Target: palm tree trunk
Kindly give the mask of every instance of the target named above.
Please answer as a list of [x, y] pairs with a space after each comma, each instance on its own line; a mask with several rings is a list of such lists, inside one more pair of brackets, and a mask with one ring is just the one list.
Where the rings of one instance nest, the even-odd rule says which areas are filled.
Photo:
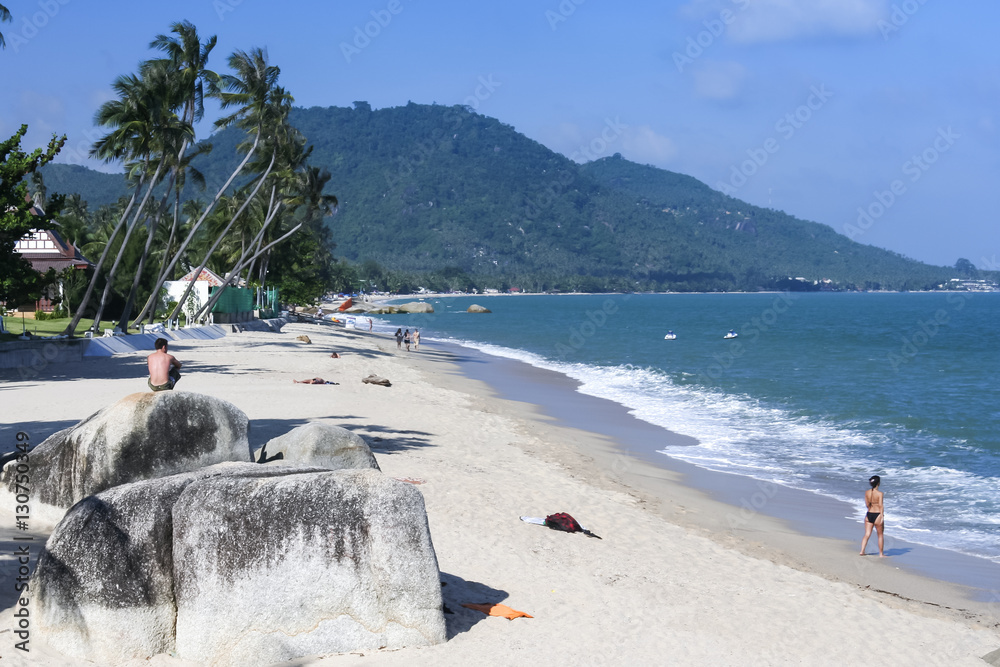
[[172, 320], [178, 317], [179, 313], [194, 287], [197, 278], [206, 267], [216, 249], [236, 221], [253, 200], [262, 185], [269, 175], [276, 159], [276, 154], [272, 154], [272, 158], [267, 168], [246, 200], [232, 217], [230, 221], [218, 236], [209, 249], [200, 265], [195, 271], [184, 292], [168, 319]]
[[153, 177], [147, 186], [146, 192], [136, 211], [133, 221], [127, 228], [125, 236], [107, 277], [106, 283], [92, 329], [96, 333], [99, 329], [99, 322], [105, 308], [108, 297], [110, 293], [114, 276], [120, 263], [126, 252], [128, 242], [132, 233], [137, 225], [138, 221], [153, 190], [159, 179], [159, 175], [166, 160], [166, 155], [162, 155]]
[[95, 267], [94, 273], [77, 309], [71, 321], [62, 334], [72, 337], [78, 325], [91, 298], [102, 267], [112, 246], [114, 239], [127, 219], [139, 190], [142, 186], [144, 179], [144, 175], [140, 180], [115, 228], [109, 237], [101, 256]]
[[[218, 288], [206, 304], [197, 313], [196, 317], [203, 317], [205, 313], [209, 312], [211, 307], [219, 300], [223, 291], [230, 285], [228, 281]], [[266, 246], [247, 261], [251, 261], [257, 258], [261, 254], [270, 250], [270, 248], [289, 237], [302, 227], [303, 223], [300, 222], [288, 232]], [[242, 266], [237, 266], [236, 270], [242, 270]]]
[[247, 154], [225, 183], [219, 190], [211, 203], [205, 210], [192, 228], [172, 259], [157, 281], [141, 313], [136, 319], [141, 322], [149, 312], [153, 305], [160, 289], [177, 262], [182, 256], [187, 247], [204, 221], [215, 207], [222, 196], [249, 161], [258, 146], [261, 134], [260, 130], [258, 129], [254, 142]]
[[205, 316], [219, 299], [221, 293], [234, 280], [238, 283], [239, 274], [251, 259], [247, 259], [247, 255], [251, 252], [249, 248], [254, 248], [256, 244], [259, 248], [259, 242], [263, 237], [267, 228], [273, 220], [282, 206], [281, 202], [275, 203], [276, 187], [272, 187], [271, 199], [269, 203], [267, 215], [263, 224], [249, 247], [244, 249], [240, 257], [228, 273], [229, 277], [224, 285], [220, 287], [208, 302], [195, 314], [195, 319]]
[[166, 204], [175, 182], [177, 174], [176, 167], [172, 172], [169, 184], [154, 215], [153, 221], [148, 228], [148, 233], [143, 253], [140, 258], [128, 297], [118, 324], [120, 330], [127, 333], [128, 322], [135, 303], [139, 285], [146, 262], [151, 250], [153, 241], [163, 213], [166, 208]]

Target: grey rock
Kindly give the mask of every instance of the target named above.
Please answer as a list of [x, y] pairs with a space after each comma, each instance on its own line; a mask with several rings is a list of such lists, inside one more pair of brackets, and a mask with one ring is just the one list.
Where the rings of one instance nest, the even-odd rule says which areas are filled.
[[[190, 471], [221, 462], [252, 460], [248, 436], [249, 421], [244, 413], [230, 403], [210, 396], [186, 392], [167, 391], [135, 393], [103, 409], [74, 426], [52, 435], [30, 452], [33, 516], [55, 523], [70, 506], [86, 497], [117, 485]], [[7, 464], [0, 475], [0, 503], [15, 490], [15, 465]]]
[[370, 470], [330, 470], [289, 464], [224, 463], [193, 472], [118, 486], [75, 504], [51, 535], [31, 581], [31, 626], [53, 648], [72, 658], [113, 665], [166, 652], [205, 665], [263, 665], [313, 654], [382, 647], [397, 648], [444, 642], [445, 630], [438, 570], [421, 494], [414, 487]]
[[259, 451], [266, 451], [266, 459], [271, 460], [280, 453], [282, 462], [321, 467], [331, 469], [379, 469], [377, 462], [365, 440], [358, 435], [344, 428], [317, 422], [313, 422], [293, 429], [287, 433], [269, 441], [259, 450], [254, 453], [255, 460], [260, 460]]
[[438, 570], [421, 495], [414, 487], [371, 470], [341, 470], [261, 479], [216, 477], [191, 483], [174, 506], [174, 577], [177, 606], [176, 647], [178, 657], [212, 665], [263, 665], [313, 654], [436, 644], [446, 639]]
[[477, 304], [471, 304], [467, 309], [467, 313], [491, 313], [492, 311], [485, 307]]
[[189, 485], [199, 480], [221, 475], [276, 476], [304, 472], [302, 467], [261, 466], [249, 463], [225, 463], [192, 472], [122, 485], [88, 497], [73, 506], [54, 530], [39, 558], [30, 586], [33, 593], [30, 610], [33, 626], [50, 646], [69, 656], [109, 665], [175, 650], [176, 603], [174, 589], [173, 530], [172, 509], [177, 500]]
[[425, 302], [410, 302], [408, 303], [400, 304], [397, 306], [398, 312], [405, 313], [434, 313], [433, 305]]

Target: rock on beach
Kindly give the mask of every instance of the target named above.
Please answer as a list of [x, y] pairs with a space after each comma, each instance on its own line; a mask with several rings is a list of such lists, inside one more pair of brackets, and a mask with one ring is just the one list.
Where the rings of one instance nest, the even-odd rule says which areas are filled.
[[381, 647], [395, 648], [442, 643], [446, 639], [438, 568], [420, 492], [375, 470], [329, 470], [285, 464], [224, 463], [193, 472], [120, 486], [87, 498], [73, 507], [51, 535], [33, 576], [32, 619], [47, 643], [68, 656], [112, 665], [165, 652], [206, 665], [262, 665], [309, 655]]
[[[358, 435], [342, 427], [316, 422], [312, 422], [293, 429], [284, 435], [274, 438], [266, 443], [263, 448], [269, 460], [281, 453], [283, 462], [314, 466], [331, 469], [380, 469], [366, 441]], [[259, 460], [259, 449], [254, 453], [255, 460]]]
[[[76, 425], [53, 434], [30, 452], [32, 477], [33, 515], [55, 523], [70, 506], [86, 497], [121, 484], [194, 470], [225, 461], [252, 461], [248, 438], [249, 420], [243, 412], [227, 401], [197, 393], [168, 391], [134, 393], [99, 411]], [[16, 466], [8, 463], [0, 474], [0, 496], [14, 492]]]

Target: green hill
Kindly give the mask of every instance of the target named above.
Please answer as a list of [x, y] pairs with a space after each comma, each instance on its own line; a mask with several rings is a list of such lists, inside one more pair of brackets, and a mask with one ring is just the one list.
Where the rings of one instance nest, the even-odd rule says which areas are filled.
[[[530, 139], [501, 122], [459, 106], [415, 105], [376, 110], [360, 101], [352, 107], [294, 109], [291, 120], [313, 146], [312, 162], [332, 172], [330, 191], [341, 200], [337, 215], [329, 219], [338, 255], [358, 264], [372, 260], [393, 271], [460, 277], [487, 287], [509, 285], [534, 290], [719, 290], [807, 287], [796, 276], [812, 281], [829, 280], [844, 288], [923, 289], [948, 278], [951, 270], [919, 263], [888, 251], [855, 243], [827, 226], [797, 219], [778, 211], [756, 207], [724, 195], [688, 176], [630, 162], [617, 155], [580, 165]], [[50, 192], [80, 191], [93, 207], [125, 193], [106, 184], [109, 177], [75, 167], [49, 165], [44, 172]], [[235, 134], [224, 132], [213, 137], [214, 150], [197, 164], [213, 193], [237, 162]], [[189, 196], [207, 196], [190, 190]]]

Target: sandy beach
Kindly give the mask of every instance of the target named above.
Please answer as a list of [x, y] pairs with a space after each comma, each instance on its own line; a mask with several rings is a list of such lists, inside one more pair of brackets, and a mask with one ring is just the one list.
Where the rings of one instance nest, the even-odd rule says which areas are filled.
[[[184, 362], [184, 375], [176, 390], [210, 394], [235, 404], [251, 418], [250, 441], [255, 447], [302, 424], [317, 420], [349, 428], [366, 439], [385, 474], [416, 483], [425, 498], [430, 528], [441, 571], [449, 640], [435, 647], [310, 657], [285, 664], [352, 665], [440, 664], [685, 665], [855, 664], [878, 659], [907, 664], [984, 665], [983, 657], [1000, 648], [1000, 600], [898, 568], [892, 558], [858, 557], [858, 543], [811, 536], [793, 528], [793, 523], [754, 510], [756, 492], [765, 503], [804, 503], [752, 486], [736, 495], [751, 500], [751, 508], [719, 501], [686, 483], [687, 471], [659, 466], [625, 451], [612, 437], [565, 425], [528, 402], [506, 400], [489, 383], [462, 375], [455, 351], [424, 340], [419, 351], [407, 353], [386, 336], [311, 324], [288, 324], [281, 333], [240, 333], [219, 339], [171, 343], [171, 352]], [[15, 370], [0, 370], [0, 450], [12, 449], [16, 432], [26, 431], [34, 444], [131, 393], [147, 390], [144, 352], [45, 367], [37, 378], [22, 381]], [[14, 650], [12, 603], [13, 507], [0, 507], [0, 660], [14, 665], [75, 665], [44, 647], [44, 637], [33, 633], [30, 655]], [[567, 511], [603, 539], [559, 532], [519, 521], [521, 515], [539, 517]], [[461, 604], [500, 602], [535, 618], [490, 618]], [[193, 665], [162, 654], [139, 665]], [[391, 387], [362, 384], [361, 378], [374, 373], [391, 380]], [[317, 386], [292, 383], [315, 376], [340, 384]], [[558, 380], [538, 375], [536, 385]], [[306, 333], [312, 344], [295, 340]]]

